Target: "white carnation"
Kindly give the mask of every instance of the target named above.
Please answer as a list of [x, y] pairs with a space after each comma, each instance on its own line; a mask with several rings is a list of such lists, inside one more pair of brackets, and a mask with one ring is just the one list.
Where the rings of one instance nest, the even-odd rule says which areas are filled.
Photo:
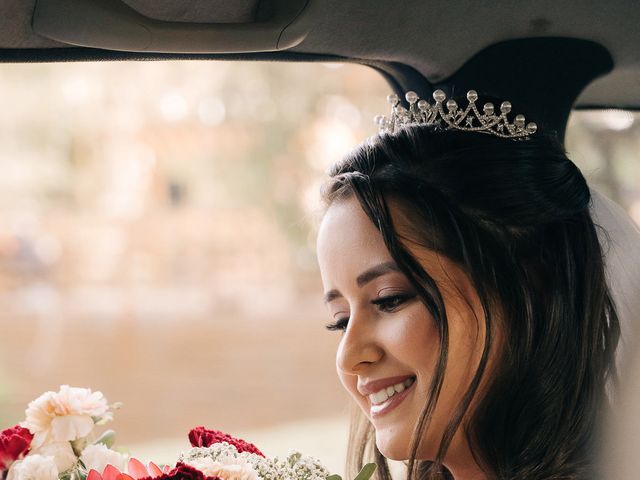
[[45, 444], [38, 448], [31, 451], [31, 455], [35, 454], [49, 457], [53, 457], [54, 461], [59, 472], [64, 472], [72, 468], [77, 462], [77, 458], [71, 446], [70, 442], [66, 441], [60, 442], [53, 442]]
[[190, 460], [187, 464], [201, 471], [207, 476], [217, 476], [225, 480], [259, 480], [258, 474], [249, 463], [243, 462], [238, 459], [234, 462], [224, 463], [214, 460], [210, 457], [204, 457]]
[[103, 473], [105, 467], [109, 464], [115, 467], [122, 472], [126, 471], [128, 457], [125, 455], [110, 449], [103, 444], [99, 443], [94, 445], [89, 445], [83, 450], [80, 458], [88, 470], [93, 469], [100, 473]]
[[89, 389], [83, 388], [76, 388], [62, 385], [59, 392], [46, 392], [28, 405], [26, 412], [26, 419], [21, 425], [31, 431], [35, 435], [32, 444], [33, 448], [37, 448], [50, 441], [71, 441], [89, 436], [95, 425], [93, 417], [102, 417], [107, 413], [109, 408], [106, 400], [101, 392], [93, 392]]
[[58, 480], [59, 471], [52, 456], [45, 456], [30, 454], [22, 460], [14, 463], [9, 470], [7, 480]]
[[180, 455], [179, 461], [189, 464], [195, 463], [208, 458], [216, 462], [227, 465], [232, 464], [250, 465], [257, 474], [259, 478], [268, 479], [291, 480], [289, 465], [277, 461], [277, 458], [273, 460], [263, 457], [254, 453], [244, 452], [238, 452], [235, 447], [226, 442], [214, 443], [209, 447], [195, 447]]

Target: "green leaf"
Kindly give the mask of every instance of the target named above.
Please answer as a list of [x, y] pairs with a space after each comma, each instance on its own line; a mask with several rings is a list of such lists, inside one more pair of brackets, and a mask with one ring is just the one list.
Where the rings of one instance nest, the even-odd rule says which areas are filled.
[[377, 467], [375, 463], [369, 463], [363, 466], [363, 467], [354, 480], [367, 480], [372, 476], [375, 471]]
[[342, 480], [342, 478], [341, 476], [337, 474], [334, 474], [327, 477], [326, 480]]
[[107, 448], [111, 448], [112, 446], [115, 442], [115, 432], [112, 430], [106, 430], [94, 443], [94, 444], [98, 444], [100, 443], [104, 444]]
[[76, 469], [72, 475], [72, 478], [75, 480], [86, 480], [87, 475], [86, 474], [86, 473], [79, 469]]
[[77, 457], [80, 457], [81, 453], [84, 449], [87, 443], [87, 442], [86, 438], [81, 438], [70, 442], [70, 444], [74, 453]]
[[82, 468], [80, 460], [67, 470], [63, 472], [61, 472], [59, 476], [59, 480], [86, 480], [86, 475]]

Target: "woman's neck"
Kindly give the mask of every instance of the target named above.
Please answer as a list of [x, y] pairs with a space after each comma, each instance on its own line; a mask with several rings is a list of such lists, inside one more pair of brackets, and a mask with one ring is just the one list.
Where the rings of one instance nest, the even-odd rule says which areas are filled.
[[490, 478], [486, 471], [478, 464], [466, 440], [459, 430], [454, 437], [454, 440], [448, 450], [443, 463], [453, 476], [455, 480], [487, 480]]
[[489, 478], [485, 472], [476, 464], [472, 465], [455, 465], [445, 464], [445, 465], [452, 475], [455, 480], [488, 480]]

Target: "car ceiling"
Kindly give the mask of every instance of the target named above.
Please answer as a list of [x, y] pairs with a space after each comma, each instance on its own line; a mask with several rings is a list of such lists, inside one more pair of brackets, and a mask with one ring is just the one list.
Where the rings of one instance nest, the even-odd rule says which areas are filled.
[[[221, 0], [40, 0], [5, 0], [0, 6], [0, 61], [12, 62], [129, 58], [143, 59], [174, 58], [210, 58], [288, 60], [348, 59], [374, 64], [399, 65], [434, 84], [452, 77], [471, 58], [491, 45], [514, 39], [550, 38], [565, 37], [592, 41], [602, 46], [611, 56], [613, 69], [590, 84], [580, 93], [575, 107], [601, 107], [640, 108], [640, 3], [628, 0], [556, 2], [552, 0], [519, 1], [437, 0], [400, 2], [388, 0], [359, 1], [355, 0], [236, 0], [232, 2]], [[140, 19], [150, 20], [160, 31], [166, 26], [169, 33], [162, 44], [127, 42], [127, 34], [120, 32], [116, 46], [90, 32], [107, 30], [90, 9], [97, 11], [116, 5]], [[232, 35], [235, 28], [257, 25], [278, 9], [289, 9], [290, 18], [283, 18], [275, 36], [257, 37], [248, 47], [205, 37], [199, 42], [198, 31], [222, 27]], [[191, 25], [201, 29], [188, 35], [183, 34]], [[508, 71], [510, 62], [494, 67]], [[36, 3], [40, 17], [34, 21]], [[247, 29], [242, 38], [252, 37]], [[68, 24], [59, 29], [58, 25], [68, 20]], [[548, 75], [552, 77], [556, 73], [549, 68]]]

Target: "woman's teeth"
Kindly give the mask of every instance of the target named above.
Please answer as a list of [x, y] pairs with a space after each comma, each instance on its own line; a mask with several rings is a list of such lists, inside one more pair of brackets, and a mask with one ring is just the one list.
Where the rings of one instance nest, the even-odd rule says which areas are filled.
[[400, 383], [385, 388], [373, 394], [368, 395], [370, 400], [373, 405], [379, 404], [384, 402], [394, 395], [403, 391], [410, 386], [415, 380], [415, 378], [411, 377]]

